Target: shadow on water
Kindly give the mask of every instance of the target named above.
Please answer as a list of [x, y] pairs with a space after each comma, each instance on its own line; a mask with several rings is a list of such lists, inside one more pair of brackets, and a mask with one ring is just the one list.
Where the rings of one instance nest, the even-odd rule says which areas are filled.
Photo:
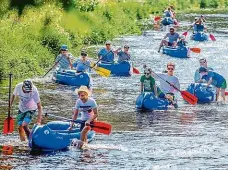
[[[9, 169], [69, 169], [73, 168], [80, 169], [192, 169], [227, 169], [228, 150], [227, 105], [219, 105], [215, 103], [201, 105], [191, 106], [185, 103], [180, 96], [178, 100], [179, 109], [172, 109], [165, 111], [142, 112], [135, 109], [135, 100], [139, 94], [139, 83], [140, 75], [133, 75], [130, 77], [113, 77], [105, 78], [97, 76], [93, 78], [94, 89], [93, 90], [93, 96], [96, 100], [99, 106], [99, 120], [106, 121], [112, 125], [113, 129], [112, 134], [108, 136], [97, 134], [94, 140], [89, 144], [89, 148], [82, 150], [72, 147], [65, 151], [49, 153], [31, 153], [27, 143], [20, 143], [16, 126], [14, 133], [6, 136], [0, 135], [0, 140], [1, 146], [13, 145], [13, 153], [4, 154], [2, 149], [0, 157], [0, 167], [4, 166]], [[198, 58], [205, 57], [208, 61], [209, 65], [228, 79], [227, 58], [227, 48], [228, 40], [225, 34], [218, 30], [224, 30], [228, 24], [227, 20], [227, 16], [219, 16], [209, 15], [207, 19], [208, 30], [213, 32], [217, 40], [216, 42], [209, 41], [202, 43], [197, 43], [192, 41], [187, 38], [190, 47], [199, 47], [203, 51], [198, 55], [191, 52], [191, 58], [183, 60], [171, 57], [157, 53], [158, 44], [165, 34], [165, 32], [153, 31], [146, 31], [144, 36], [128, 36], [116, 39], [114, 43], [120, 45], [129, 44], [132, 55], [132, 59], [134, 66], [143, 72], [142, 64], [146, 64], [154, 70], [158, 72], [164, 71], [167, 62], [171, 61], [176, 64], [176, 68], [175, 72], [181, 83], [181, 89], [185, 89], [193, 80], [194, 71], [199, 67]], [[76, 87], [72, 87], [50, 83], [50, 80], [34, 79], [34, 82], [39, 90], [42, 103], [45, 113], [51, 113], [71, 119], [73, 106], [77, 97], [74, 91]], [[7, 117], [6, 111], [8, 104], [7, 83], [0, 85], [0, 123]], [[182, 33], [192, 22], [194, 15], [186, 15], [181, 18], [185, 19], [178, 32]], [[49, 117], [44, 117], [43, 124], [56, 119]], [[13, 116], [17, 116], [17, 105], [13, 106]], [[36, 119], [35, 117], [30, 127], [35, 123]], [[2, 122], [0, 128], [2, 130]]]

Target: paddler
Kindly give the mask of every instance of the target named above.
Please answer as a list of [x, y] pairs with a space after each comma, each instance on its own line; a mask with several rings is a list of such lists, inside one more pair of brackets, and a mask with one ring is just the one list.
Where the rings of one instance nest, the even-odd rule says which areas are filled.
[[[209, 68], [207, 62], [206, 58], [203, 58], [199, 59], [199, 61], [200, 67], [204, 67], [207, 68], [208, 71], [213, 71], [214, 69], [210, 67]], [[202, 80], [201, 79], [199, 71], [199, 67], [195, 72], [194, 79], [195, 83], [199, 83], [200, 81], [204, 81]]]
[[207, 84], [207, 86], [208, 88], [211, 84], [212, 85], [216, 87], [216, 101], [220, 100], [219, 99], [219, 95], [221, 90], [221, 96], [223, 99], [224, 104], [225, 102], [225, 90], [227, 87], [226, 81], [224, 77], [221, 75], [213, 71], [209, 71], [208, 69], [204, 67], [200, 67], [199, 70], [199, 72], [201, 76], [201, 80], [198, 82], [202, 82], [202, 80], [206, 80]]
[[80, 59], [76, 60], [73, 64], [73, 69], [75, 69], [77, 73], [84, 72], [88, 72], [92, 69], [89, 67], [91, 63], [89, 59], [87, 57], [88, 55], [86, 51], [84, 50], [81, 51], [81, 55]]
[[76, 90], [76, 92], [79, 96], [79, 99], [77, 99], [74, 110], [73, 120], [68, 130], [71, 130], [73, 127], [74, 123], [73, 121], [77, 119], [79, 113], [81, 113], [82, 114], [81, 119], [84, 123], [82, 123], [80, 128], [81, 132], [80, 140], [81, 140], [78, 146], [80, 148], [82, 148], [84, 144], [88, 143], [87, 139], [87, 135], [91, 128], [89, 125], [93, 123], [93, 121], [96, 121], [98, 116], [98, 107], [96, 102], [93, 98], [89, 97], [89, 91], [87, 87], [88, 86], [81, 86], [80, 88]]
[[72, 63], [73, 58], [74, 58], [72, 54], [70, 53], [69, 53], [67, 45], [62, 45], [60, 49], [59, 55], [57, 56], [55, 60], [56, 64], [56, 65], [60, 71], [69, 70], [73, 68]]
[[40, 99], [38, 90], [37, 89], [30, 80], [25, 80], [25, 81], [18, 84], [16, 86], [13, 93], [12, 98], [11, 96], [10, 109], [11, 109], [15, 98], [18, 96], [19, 100], [19, 102], [18, 109], [19, 107], [17, 118], [16, 116], [17, 123], [19, 127], [19, 133], [21, 141], [25, 141], [25, 133], [28, 139], [29, 138], [30, 132], [30, 130], [28, 126], [32, 119], [32, 118], [38, 108], [38, 113], [37, 124], [41, 124], [42, 116], [42, 107]]
[[[177, 108], [178, 108], [177, 101], [176, 101], [178, 90], [176, 89], [180, 89], [180, 84], [178, 78], [174, 75], [175, 65], [174, 63], [170, 62], [168, 63], [167, 64], [167, 73], [158, 73], [154, 74], [152, 71], [152, 75], [155, 79], [160, 81], [160, 88], [163, 93], [164, 93], [163, 97], [169, 100], [174, 107]], [[167, 80], [170, 84], [169, 84], [166, 82]], [[160, 76], [161, 78], [157, 77]], [[160, 79], [163, 78], [164, 80]], [[175, 86], [176, 88], [173, 87]], [[165, 79], [166, 81], [164, 81]]]
[[[171, 46], [175, 45], [179, 37], [179, 34], [175, 32], [174, 26], [173, 28], [172, 26], [170, 29], [170, 32], [166, 34], [162, 41], [161, 41], [158, 52], [160, 52], [161, 47], [165, 46], [163, 45], [167, 46]], [[168, 38], [168, 41], [165, 39]]]
[[124, 61], [129, 61], [131, 57], [131, 55], [129, 53], [129, 48], [131, 48], [127, 45], [124, 45], [124, 50], [123, 51], [121, 50], [120, 52], [118, 48], [117, 50], [119, 51], [117, 52], [118, 58], [118, 63], [120, 63]]

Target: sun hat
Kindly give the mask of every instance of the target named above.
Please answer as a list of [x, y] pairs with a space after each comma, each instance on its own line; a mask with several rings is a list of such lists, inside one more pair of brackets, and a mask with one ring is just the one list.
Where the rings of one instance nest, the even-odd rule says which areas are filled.
[[32, 92], [32, 82], [29, 80], [24, 80], [23, 85], [24, 86], [22, 86], [25, 91], [28, 92]]
[[111, 42], [112, 41], [108, 40], [104, 43], [107, 44], [111, 44]]
[[80, 86], [80, 88], [75, 90], [75, 93], [78, 94], [81, 92], [86, 92], [88, 96], [89, 94], [89, 88], [88, 90], [87, 86]]
[[207, 72], [208, 71], [207, 68], [203, 67], [200, 67], [199, 69], [199, 73], [203, 72]]
[[60, 49], [61, 50], [68, 50], [67, 45], [63, 44]]

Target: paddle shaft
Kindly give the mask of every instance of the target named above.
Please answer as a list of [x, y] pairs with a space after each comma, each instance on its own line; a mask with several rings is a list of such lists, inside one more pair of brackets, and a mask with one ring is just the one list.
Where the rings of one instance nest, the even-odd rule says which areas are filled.
[[47, 71], [43, 77], [43, 78], [55, 67], [57, 63], [59, 63], [62, 58], [60, 58], [51, 68]]
[[12, 79], [12, 73], [10, 73], [9, 76], [9, 89], [8, 104], [8, 132], [10, 129], [10, 122], [11, 108], [10, 109], [11, 105], [11, 100], [10, 102], [11, 97], [11, 93]]
[[102, 58], [106, 56], [111, 52], [114, 52], [111, 50], [102, 57], [100, 57], [100, 59], [95, 63], [93, 67], [91, 67], [89, 68], [94, 68], [101, 60]]
[[166, 80], [164, 79], [160, 76], [151, 70], [155, 75], [167, 83], [178, 91], [180, 92], [182, 91], [175, 86]]
[[[74, 122], [71, 118], [71, 120], [63, 117], [54, 115], [55, 114], [45, 113], [45, 117], [49, 116], [62, 119], [66, 121], [77, 123], [81, 123], [79, 124], [85, 123], [85, 121], [78, 120], [74, 120]], [[89, 124], [89, 126], [93, 127], [97, 127], [92, 125], [92, 124]]]

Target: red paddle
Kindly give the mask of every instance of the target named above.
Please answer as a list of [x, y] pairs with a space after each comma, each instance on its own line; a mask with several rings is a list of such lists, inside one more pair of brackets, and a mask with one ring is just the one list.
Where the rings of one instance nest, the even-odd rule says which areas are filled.
[[134, 67], [133, 68], [133, 73], [138, 74], [140, 74], [139, 70]]
[[11, 91], [12, 77], [12, 73], [10, 73], [9, 76], [9, 92], [8, 107], [8, 117], [4, 120], [3, 133], [4, 134], [12, 133], [14, 130], [14, 120], [11, 116], [10, 114], [11, 110], [10, 108], [11, 104], [10, 106]]
[[212, 41], [216, 41], [216, 40], [213, 34], [210, 34], [209, 36]]
[[192, 48], [190, 48], [191, 51], [195, 53], [200, 53], [201, 51], [201, 49], [196, 47]]
[[193, 105], [197, 104], [198, 98], [187, 91], [182, 91], [166, 80], [159, 76], [159, 75], [152, 71], [155, 75], [166, 82], [171, 86], [175, 88], [176, 90], [180, 92], [182, 97], [183, 97], [184, 100]]
[[[102, 121], [95, 121], [88, 126], [90, 126], [93, 128], [91, 129], [95, 131], [95, 132], [104, 134], [109, 135], [111, 133], [112, 127], [110, 124]], [[45, 116], [49, 116], [58, 118], [62, 119], [66, 121], [72, 121], [72, 119], [70, 120], [63, 117], [54, 115], [49, 113], [46, 113]], [[76, 120], [72, 122], [79, 123], [83, 123], [85, 122], [80, 120]]]
[[154, 19], [154, 21], [158, 21], [162, 18], [159, 16], [155, 16]]

